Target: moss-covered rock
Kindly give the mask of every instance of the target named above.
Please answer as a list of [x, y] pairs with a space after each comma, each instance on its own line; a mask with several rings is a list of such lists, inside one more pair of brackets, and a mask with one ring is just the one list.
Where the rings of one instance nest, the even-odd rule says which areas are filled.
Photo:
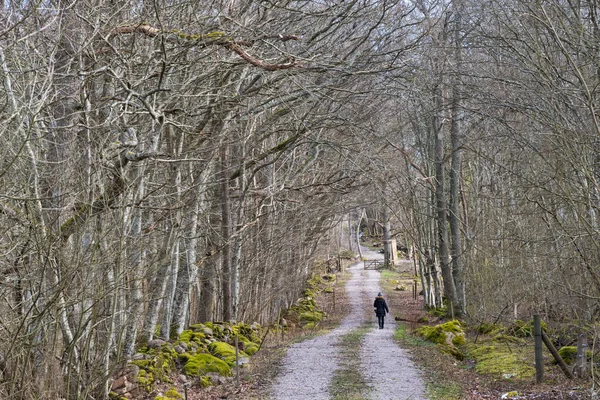
[[323, 319], [324, 313], [324, 312], [317, 310], [311, 310], [313, 311], [308, 311], [300, 313], [299, 318], [300, 318], [300, 322], [307, 322], [305, 323], [311, 322], [315, 323], [320, 321]]
[[459, 348], [460, 346], [464, 345], [466, 341], [465, 337], [465, 333], [459, 320], [452, 320], [442, 324], [431, 326], [424, 326], [417, 329], [416, 332], [427, 340], [434, 343], [438, 344], [444, 352], [448, 353], [459, 359], [463, 359], [463, 355]]
[[[215, 338], [220, 339], [224, 338], [225, 334], [225, 330], [223, 325], [218, 323], [215, 323], [208, 322], [204, 323], [205, 327], [209, 329], [211, 331], [203, 330], [203, 332], [206, 332], [207, 336], [211, 336]], [[210, 334], [207, 333], [210, 332]]]
[[567, 364], [571, 364], [575, 362], [577, 357], [577, 347], [575, 346], [562, 346], [558, 351], [558, 352], [561, 357]]
[[255, 342], [245, 342], [245, 347], [244, 351], [247, 355], [251, 356], [255, 354], [259, 349], [259, 345], [254, 343]]
[[190, 330], [185, 330], [179, 335], [178, 340], [183, 342], [187, 344], [196, 343], [197, 345], [201, 345], [205, 344], [207, 336], [204, 332], [200, 332], [189, 329]]
[[529, 379], [535, 375], [535, 368], [522, 358], [517, 351], [513, 351], [504, 344], [491, 343], [487, 345], [467, 345], [468, 355], [476, 362], [475, 369], [479, 373], [493, 375], [497, 376], [498, 378], [507, 376], [519, 379]]
[[304, 330], [305, 329], [310, 330], [315, 329], [316, 325], [317, 326], [314, 322], [310, 322], [303, 325]]
[[200, 353], [189, 357], [183, 368], [184, 373], [189, 376], [200, 376], [211, 372], [215, 372], [224, 376], [231, 376], [232, 374], [231, 367], [224, 361], [208, 353]]
[[[229, 366], [234, 366], [236, 361], [236, 355], [235, 348], [231, 345], [227, 343], [223, 342], [214, 342], [208, 345], [208, 351], [214, 356], [227, 362]], [[238, 358], [248, 358], [248, 355], [242, 351], [238, 351]]]
[[148, 392], [151, 390], [152, 385], [154, 382], [154, 377], [152, 372], [148, 372], [144, 369], [140, 369], [138, 373], [137, 380], [138, 385]]
[[183, 396], [177, 392], [177, 390], [173, 388], [167, 390], [164, 395], [161, 395], [154, 397], [154, 400], [178, 400], [183, 399]]

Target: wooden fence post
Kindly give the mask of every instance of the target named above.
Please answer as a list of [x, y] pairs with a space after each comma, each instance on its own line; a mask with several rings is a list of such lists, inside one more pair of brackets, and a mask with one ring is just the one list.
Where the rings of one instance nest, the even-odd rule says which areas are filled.
[[534, 323], [535, 357], [536, 379], [536, 383], [542, 383], [544, 378], [543, 360], [542, 349], [542, 337], [541, 320], [540, 315], [534, 315], [533, 318]]
[[547, 347], [555, 359], [559, 366], [563, 372], [569, 379], [573, 379], [574, 377], [571, 371], [554, 346], [551, 341], [548, 337], [545, 332], [542, 331], [542, 338]]
[[577, 347], [577, 351], [576, 366], [575, 371], [577, 376], [581, 378], [587, 377], [587, 354], [588, 346], [587, 337], [583, 334], [578, 335]]
[[236, 335], [235, 338], [235, 351], [236, 367], [235, 371], [236, 379], [236, 387], [239, 386], [239, 342], [238, 335]]

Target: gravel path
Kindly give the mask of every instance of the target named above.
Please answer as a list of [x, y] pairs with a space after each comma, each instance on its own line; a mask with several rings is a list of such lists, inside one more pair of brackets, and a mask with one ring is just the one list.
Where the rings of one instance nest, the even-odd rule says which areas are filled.
[[[379, 290], [379, 271], [364, 271], [362, 261], [351, 266], [348, 270], [352, 273], [352, 278], [346, 283], [346, 293], [350, 306], [350, 313], [341, 323], [339, 327], [325, 335], [290, 346], [282, 362], [282, 370], [271, 390], [271, 400], [320, 400], [329, 399], [328, 387], [338, 366], [336, 345], [342, 336], [359, 327], [366, 322], [372, 323], [373, 328], [365, 337], [361, 351], [361, 363], [364, 376], [373, 388], [369, 398], [376, 400], [399, 399], [426, 400], [424, 386], [413, 364], [404, 351], [393, 341], [394, 323], [391, 317], [386, 319], [385, 330], [378, 329], [372, 306], [375, 295]], [[381, 259], [383, 255], [364, 249], [362, 254], [368, 259]]]

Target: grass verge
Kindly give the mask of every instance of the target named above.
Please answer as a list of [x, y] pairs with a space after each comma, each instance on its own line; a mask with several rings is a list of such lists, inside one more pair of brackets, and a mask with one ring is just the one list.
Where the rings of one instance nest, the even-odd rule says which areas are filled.
[[368, 326], [364, 326], [354, 330], [340, 338], [340, 349], [339, 353], [340, 357], [340, 368], [336, 371], [329, 388], [329, 392], [332, 400], [363, 400], [368, 398], [368, 394], [371, 389], [361, 372], [359, 360], [361, 344], [366, 334], [371, 328]]

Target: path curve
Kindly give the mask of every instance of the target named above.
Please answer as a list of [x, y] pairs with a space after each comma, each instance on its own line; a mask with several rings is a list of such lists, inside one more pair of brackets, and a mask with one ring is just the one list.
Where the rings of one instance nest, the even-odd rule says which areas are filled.
[[[372, 306], [375, 295], [380, 291], [379, 284], [380, 273], [376, 271], [364, 271], [362, 262], [354, 264], [347, 269], [352, 275], [345, 288], [350, 307], [350, 313], [342, 321], [339, 327], [327, 334], [290, 346], [282, 362], [282, 369], [271, 389], [271, 400], [329, 400], [328, 387], [339, 365], [337, 344], [342, 336], [359, 327], [366, 322], [372, 323], [373, 327], [366, 335], [361, 348], [361, 370], [366, 380], [373, 389], [368, 397], [374, 400], [402, 399], [426, 400], [424, 386], [414, 365], [405, 352], [393, 341], [394, 321], [390, 318], [386, 318], [386, 327], [382, 330], [378, 329]], [[381, 255], [363, 248], [363, 256], [368, 259], [382, 259]]]

